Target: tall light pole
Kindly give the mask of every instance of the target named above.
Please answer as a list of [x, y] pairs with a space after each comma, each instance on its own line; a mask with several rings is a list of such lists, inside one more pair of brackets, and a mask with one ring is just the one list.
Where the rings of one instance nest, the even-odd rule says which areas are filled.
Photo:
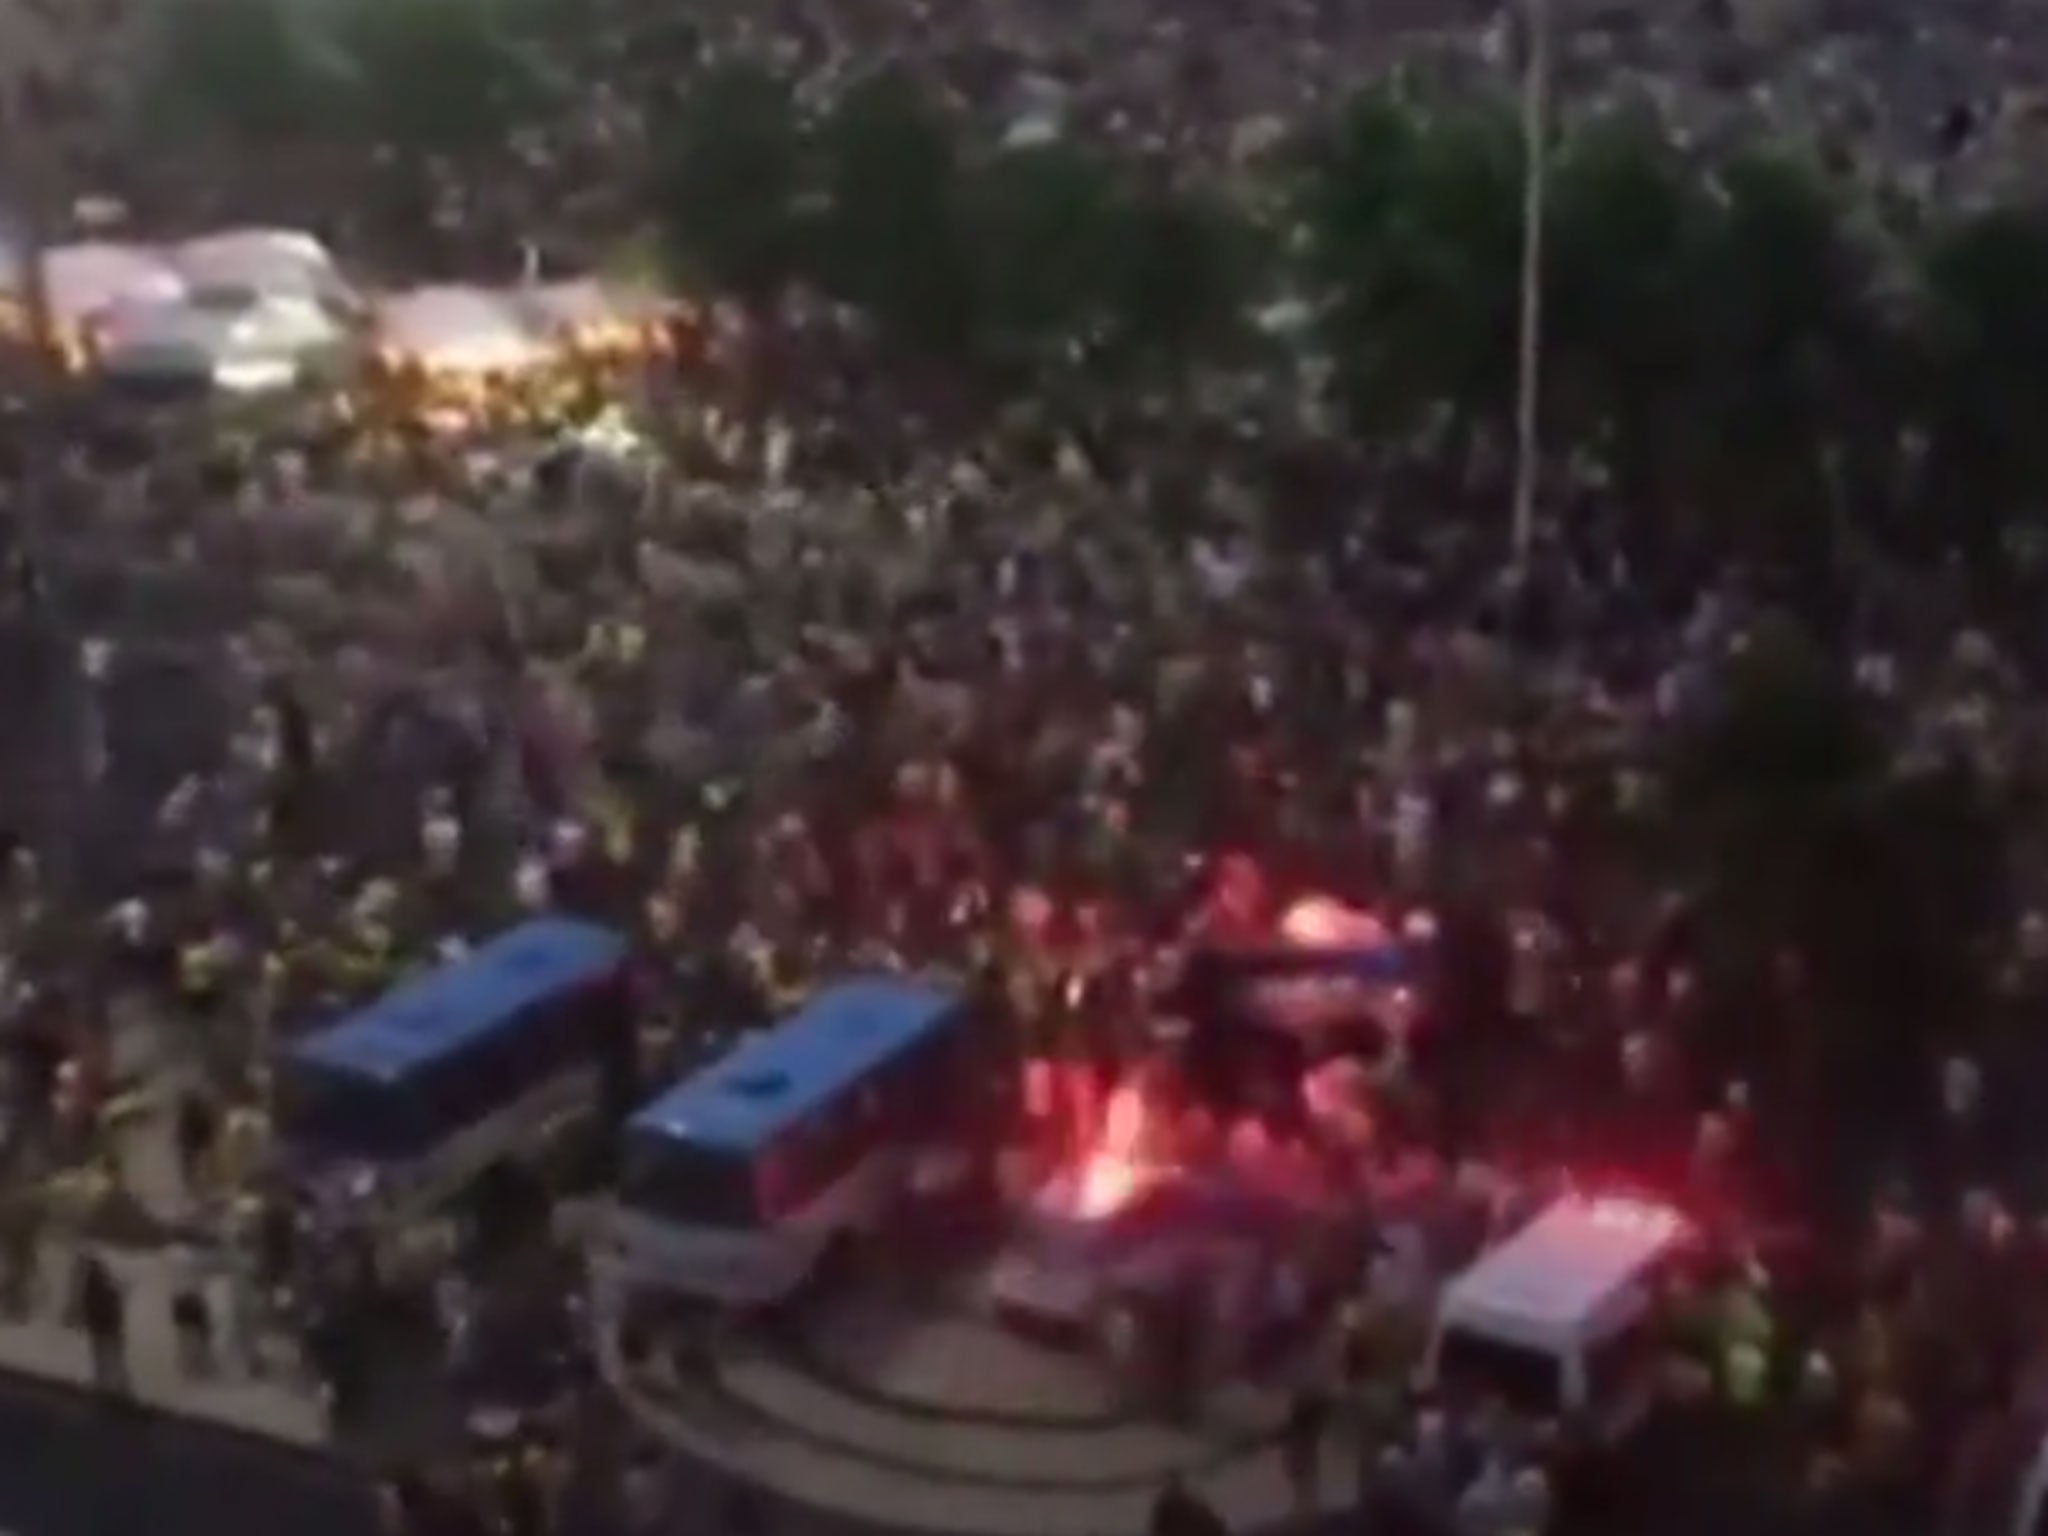
[[1515, 451], [1511, 532], [1511, 569], [1518, 578], [1526, 576], [1534, 539], [1540, 449], [1539, 412], [1542, 380], [1543, 248], [1548, 163], [1551, 74], [1550, 0], [1525, 0], [1527, 35], [1523, 86], [1524, 194], [1522, 255], [1520, 276]]

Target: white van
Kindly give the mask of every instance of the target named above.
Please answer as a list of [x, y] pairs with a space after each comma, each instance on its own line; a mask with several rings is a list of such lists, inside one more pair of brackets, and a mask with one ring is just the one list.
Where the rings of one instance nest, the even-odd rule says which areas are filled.
[[1559, 1200], [1448, 1283], [1439, 1296], [1434, 1331], [1422, 1365], [1421, 1386], [1463, 1388], [1502, 1399], [1519, 1411], [1544, 1416], [1587, 1416], [1609, 1424], [1630, 1412], [1646, 1376], [1641, 1334], [1650, 1314], [1655, 1276], [1688, 1244], [1689, 1228], [1677, 1213], [1656, 1204], [1621, 1198], [1572, 1196]]

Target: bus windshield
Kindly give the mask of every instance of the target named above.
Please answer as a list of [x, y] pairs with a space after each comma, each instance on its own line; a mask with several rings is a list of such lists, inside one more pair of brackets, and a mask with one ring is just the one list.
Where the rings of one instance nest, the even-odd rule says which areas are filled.
[[753, 1168], [747, 1157], [657, 1135], [636, 1135], [627, 1140], [618, 1196], [625, 1207], [673, 1223], [731, 1230], [751, 1229], [759, 1224], [760, 1210]]

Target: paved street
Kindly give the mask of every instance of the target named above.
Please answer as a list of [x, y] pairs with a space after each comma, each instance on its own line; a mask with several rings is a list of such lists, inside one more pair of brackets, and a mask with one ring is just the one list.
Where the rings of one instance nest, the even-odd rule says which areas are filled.
[[[230, 1361], [218, 1374], [196, 1378], [180, 1368], [170, 1314], [177, 1261], [163, 1254], [109, 1254], [109, 1265], [120, 1284], [128, 1318], [126, 1355], [134, 1395], [138, 1402], [268, 1438], [294, 1448], [317, 1447], [326, 1441], [325, 1414], [302, 1374], [268, 1348], [269, 1364], [259, 1376]], [[74, 1260], [68, 1252], [47, 1251], [38, 1305], [25, 1317], [0, 1323], [0, 1369], [39, 1378], [58, 1386], [82, 1386], [89, 1373], [89, 1352], [83, 1333], [66, 1322], [64, 1306]]]
[[111, 1408], [80, 1393], [28, 1384], [16, 1376], [0, 1374], [0, 1526], [15, 1536], [122, 1536], [146, 1531], [156, 1536], [218, 1536], [237, 1531], [308, 1536], [366, 1536], [374, 1527], [368, 1486], [335, 1463], [228, 1432], [130, 1409]]
[[[862, 1333], [877, 1346], [866, 1361], [841, 1355], [838, 1371], [825, 1374], [772, 1339], [730, 1340], [715, 1350], [707, 1372], [627, 1372], [611, 1329], [599, 1330], [599, 1354], [606, 1375], [640, 1426], [687, 1462], [774, 1490], [790, 1505], [808, 1509], [802, 1523], [997, 1536], [1094, 1536], [1145, 1529], [1153, 1497], [1170, 1476], [1183, 1476], [1239, 1531], [1272, 1526], [1292, 1503], [1274, 1443], [1285, 1395], [1237, 1384], [1205, 1397], [1196, 1423], [1170, 1427], [1130, 1413], [1106, 1414], [1094, 1373], [1053, 1352], [1029, 1349], [986, 1320], [899, 1310], [890, 1324], [869, 1312]], [[1327, 1492], [1342, 1502], [1358, 1484], [1351, 1459], [1332, 1445]]]
[[[324, 1413], [298, 1360], [284, 1340], [256, 1329], [245, 1287], [231, 1284], [222, 1259], [161, 1246], [100, 1247], [121, 1289], [127, 1317], [126, 1358], [137, 1401], [269, 1436], [296, 1446], [317, 1446], [327, 1439]], [[119, 1116], [113, 1149], [121, 1186], [148, 1217], [165, 1226], [184, 1222], [196, 1205], [180, 1171], [172, 1127], [175, 1097], [200, 1076], [191, 1043], [141, 1009], [118, 1008], [113, 1023], [114, 1072], [138, 1107]], [[58, 1224], [40, 1246], [40, 1276], [27, 1312], [0, 1322], [0, 1368], [62, 1384], [83, 1384], [89, 1371], [87, 1341], [66, 1315], [83, 1247]], [[225, 1350], [220, 1370], [196, 1376], [182, 1368], [171, 1318], [173, 1296], [181, 1285], [197, 1281], [206, 1295]]]
[[[331, 1438], [325, 1415], [293, 1341], [258, 1324], [253, 1298], [228, 1278], [235, 1261], [210, 1243], [211, 1254], [130, 1239], [114, 1249], [98, 1244], [120, 1285], [128, 1317], [126, 1360], [138, 1403], [269, 1437], [296, 1448], [323, 1445]], [[111, 1147], [123, 1191], [163, 1230], [188, 1226], [204, 1207], [184, 1180], [175, 1146], [175, 1101], [181, 1092], [204, 1083], [207, 1075], [194, 1032], [129, 998], [116, 1006], [112, 1021], [113, 1069], [132, 1108], [118, 1114]], [[422, 1334], [421, 1321], [405, 1316], [368, 1330], [358, 1353], [363, 1401], [343, 1435], [348, 1451], [372, 1459], [422, 1455], [448, 1443], [459, 1414], [446, 1389], [438, 1344]], [[83, 1385], [88, 1371], [87, 1341], [66, 1315], [82, 1245], [60, 1222], [45, 1238], [33, 1304], [22, 1317], [0, 1319], [0, 1369], [62, 1385]], [[200, 1274], [223, 1352], [220, 1369], [196, 1376], [181, 1367], [171, 1317], [172, 1298], [180, 1283]]]

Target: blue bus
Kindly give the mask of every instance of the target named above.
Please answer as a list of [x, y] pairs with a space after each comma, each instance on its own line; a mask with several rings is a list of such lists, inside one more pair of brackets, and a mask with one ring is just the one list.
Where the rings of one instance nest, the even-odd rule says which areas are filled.
[[932, 1189], [964, 1178], [972, 1164], [975, 1128], [986, 1132], [989, 1074], [982, 1069], [970, 1007], [952, 992], [904, 979], [876, 977], [849, 980], [823, 989], [792, 1014], [645, 1106], [627, 1122], [618, 1204], [595, 1259], [601, 1273], [737, 1305], [769, 1303], [795, 1291], [836, 1245], [872, 1233], [912, 1188]]
[[609, 1098], [630, 1093], [632, 1029], [626, 939], [608, 930], [572, 919], [542, 918], [517, 926], [457, 961], [400, 985], [368, 1007], [285, 1047], [278, 1070], [278, 1141], [292, 1170], [319, 1191], [342, 1194], [363, 1213], [410, 1217], [432, 1210], [494, 1167], [547, 1148], [556, 1130], [596, 1114]]

